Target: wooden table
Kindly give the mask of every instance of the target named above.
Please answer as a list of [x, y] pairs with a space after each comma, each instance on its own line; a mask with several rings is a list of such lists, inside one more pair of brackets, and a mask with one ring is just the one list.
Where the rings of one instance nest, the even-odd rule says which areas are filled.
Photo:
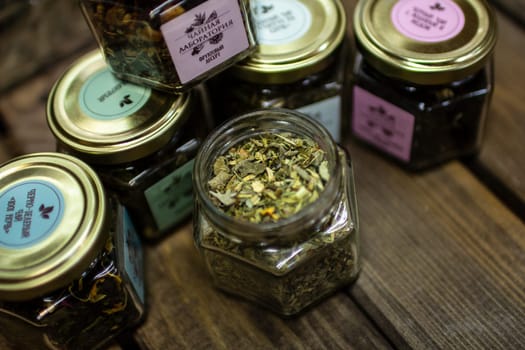
[[[283, 319], [254, 305], [224, 294], [213, 287], [192, 240], [190, 222], [158, 244], [146, 246], [146, 270], [148, 317], [139, 328], [120, 338], [111, 348], [120, 349], [366, 349], [381, 348], [452, 349], [525, 349], [525, 59], [525, 31], [516, 23], [499, 12], [499, 40], [495, 54], [496, 86], [483, 148], [476, 160], [455, 161], [421, 174], [408, 173], [369, 150], [353, 143], [347, 145], [355, 164], [362, 239], [363, 270], [356, 284], [341, 291], [299, 317]], [[0, 108], [9, 132], [1, 139], [0, 160], [23, 153], [54, 150], [54, 141], [45, 122], [45, 102], [51, 85], [66, 67], [87, 48], [1, 95]], [[346, 10], [351, 13], [355, 1], [345, 0]]]

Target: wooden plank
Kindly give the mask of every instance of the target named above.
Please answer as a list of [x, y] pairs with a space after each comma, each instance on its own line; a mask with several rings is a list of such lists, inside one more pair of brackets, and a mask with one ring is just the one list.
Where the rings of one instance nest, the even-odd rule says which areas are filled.
[[317, 349], [350, 348], [361, 349], [388, 349], [389, 345], [351, 300], [343, 293], [337, 294], [314, 308], [299, 316], [291, 319], [283, 319], [265, 310], [215, 289], [198, 252], [193, 243], [190, 223], [157, 246], [148, 247], [147, 256], [147, 276], [149, 312], [146, 322], [137, 330], [135, 338], [143, 349], [273, 349], [277, 348], [298, 349], [313, 348]]
[[50, 151], [55, 151], [55, 140], [47, 125], [46, 116], [46, 104], [49, 92], [56, 81], [68, 66], [77, 58], [94, 47], [94, 46], [71, 55], [66, 59], [58, 62], [55, 66], [36, 76], [22, 85], [20, 85], [3, 94], [0, 99], [0, 109], [9, 134], [10, 146], [10, 155], [17, 155], [35, 152]]
[[350, 293], [397, 347], [421, 349], [438, 348], [513, 349], [525, 347], [525, 225], [515, 216], [461, 165], [455, 161], [425, 174], [408, 174], [357, 145], [352, 145], [350, 149], [354, 157], [360, 213], [362, 247], [364, 266], [360, 278]]
[[497, 191], [500, 186], [503, 198], [515, 197], [517, 211], [521, 217], [525, 219], [525, 94], [525, 62], [523, 58], [525, 54], [525, 30], [513, 23], [508, 18], [498, 15], [499, 33], [495, 56], [495, 74], [496, 84], [488, 119], [484, 144], [478, 160], [472, 163], [475, 170], [493, 186]]

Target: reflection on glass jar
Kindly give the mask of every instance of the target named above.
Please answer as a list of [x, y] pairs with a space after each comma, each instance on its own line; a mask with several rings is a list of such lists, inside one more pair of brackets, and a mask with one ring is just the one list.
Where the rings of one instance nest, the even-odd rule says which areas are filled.
[[220, 288], [260, 304], [282, 315], [293, 315], [355, 280], [360, 269], [360, 261], [356, 199], [352, 163], [346, 152], [336, 144], [325, 129], [305, 115], [291, 110], [279, 109], [263, 109], [232, 119], [213, 132], [203, 145], [195, 160], [194, 181], [196, 207], [194, 214], [194, 237], [216, 285]]
[[178, 1], [156, 0], [152, 1], [136, 0], [81, 0], [80, 4], [86, 19], [101, 49], [110, 68], [119, 78], [170, 92], [182, 92], [246, 57], [256, 48], [250, 24], [246, 0], [192, 0]]
[[209, 81], [213, 94], [214, 113], [220, 121], [260, 108], [279, 107], [297, 110], [318, 120], [328, 129], [336, 141], [340, 141], [341, 117], [341, 103], [348, 52], [348, 41], [346, 35], [346, 14], [341, 2], [337, 0], [256, 0], [250, 2], [251, 12], [253, 16], [258, 47], [254, 54]]
[[352, 134], [409, 169], [416, 170], [426, 168], [457, 157], [473, 155], [480, 149], [488, 109], [493, 89], [492, 55], [496, 39], [496, 24], [494, 15], [484, 1], [464, 1], [446, 0], [442, 2], [406, 0], [397, 2], [391, 1], [386, 2], [376, 1], [360, 2], [356, 8], [354, 18], [355, 39], [360, 52], [356, 57], [353, 76]]
[[193, 208], [191, 178], [193, 159], [202, 141], [212, 127], [212, 120], [202, 109], [201, 90], [196, 88], [184, 94], [166, 94], [117, 79], [107, 68], [100, 53], [92, 52], [75, 62], [56, 83], [49, 96], [47, 114], [48, 125], [56, 138], [59, 151], [72, 154], [85, 161], [95, 169], [109, 191], [116, 193], [120, 201], [126, 206], [143, 237], [150, 239], [162, 238], [189, 217]]
[[0, 239], [0, 325], [4, 336], [17, 348], [34, 349], [48, 348], [73, 349], [92, 349], [101, 346], [124, 330], [137, 324], [141, 319], [144, 312], [144, 297], [142, 251], [139, 239], [126, 211], [112, 199], [107, 198], [100, 180], [90, 167], [76, 158], [58, 153], [36, 153], [13, 159], [0, 167], [0, 215], [4, 222], [2, 235]]

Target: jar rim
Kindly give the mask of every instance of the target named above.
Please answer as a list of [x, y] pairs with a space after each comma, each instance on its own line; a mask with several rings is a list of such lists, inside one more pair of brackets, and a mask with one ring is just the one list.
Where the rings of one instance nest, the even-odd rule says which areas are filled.
[[[199, 150], [195, 159], [193, 175], [194, 187], [197, 199], [204, 208], [207, 214], [207, 218], [226, 233], [248, 240], [271, 240], [294, 239], [298, 234], [298, 228], [306, 227], [318, 221], [318, 217], [325, 211], [329, 211], [332, 204], [337, 196], [341, 174], [337, 169], [341, 166], [337, 151], [337, 145], [328, 131], [317, 121], [297, 111], [280, 108], [264, 109], [256, 110], [234, 118], [226, 122], [210, 134]], [[293, 134], [307, 136], [313, 139], [325, 152], [328, 162], [330, 177], [323, 190], [315, 201], [310, 203], [293, 215], [274, 222], [255, 223], [237, 219], [225, 213], [215, 206], [208, 195], [207, 183], [213, 164], [213, 160], [234, 145], [246, 138], [263, 133], [276, 131], [289, 132]]]

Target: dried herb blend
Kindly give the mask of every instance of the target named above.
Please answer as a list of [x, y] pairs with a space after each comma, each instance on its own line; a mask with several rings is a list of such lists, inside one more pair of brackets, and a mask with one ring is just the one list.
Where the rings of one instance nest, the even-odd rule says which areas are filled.
[[214, 164], [214, 177], [208, 182], [211, 198], [217, 206], [233, 217], [254, 222], [274, 221], [291, 216], [318, 198], [329, 178], [328, 166], [323, 150], [311, 139], [293, 135], [289, 133], [263, 134], [246, 140], [241, 144], [230, 149], [226, 155], [218, 157]]
[[215, 284], [222, 289], [253, 301], [282, 315], [294, 315], [344, 285], [354, 281], [360, 268], [357, 213], [352, 166], [345, 152], [336, 145], [325, 129], [306, 116], [290, 110], [270, 109], [254, 112], [233, 119], [211, 134], [196, 157], [194, 176], [194, 189], [196, 196], [196, 209], [194, 213], [194, 233], [196, 244], [201, 250]]
[[117, 79], [107, 68], [99, 52], [92, 52], [79, 60], [58, 80], [49, 97], [48, 106], [48, 125], [57, 139], [57, 147], [60, 152], [72, 154], [86, 161], [94, 168], [109, 191], [116, 194], [129, 211], [143, 237], [150, 239], [159, 239], [172, 232], [175, 227], [190, 217], [193, 208], [191, 178], [194, 155], [213, 124], [209, 115], [205, 113], [201, 105], [203, 101], [200, 87], [183, 94], [166, 94]]
[[[141, 246], [137, 234], [125, 210], [113, 200], [106, 198], [100, 182], [95, 173], [85, 164], [72, 157], [53, 153], [27, 155], [11, 161], [0, 168], [3, 176], [0, 186], [0, 214], [6, 223], [0, 245], [0, 324], [7, 339], [16, 347], [38, 349], [50, 347], [64, 349], [92, 349], [100, 347], [124, 330], [136, 325], [141, 319], [144, 312], [144, 295]], [[34, 262], [28, 265], [27, 258]]]
[[494, 16], [485, 1], [467, 1], [459, 3], [454, 0], [445, 0], [437, 6], [435, 1], [426, 0], [419, 2], [410, 0], [396, 3], [373, 1], [362, 3], [355, 9], [354, 24], [356, 42], [360, 52], [357, 56], [352, 79], [353, 98], [351, 128], [355, 136], [409, 169], [416, 170], [427, 168], [457, 157], [473, 155], [480, 149], [488, 109], [493, 89], [492, 54], [496, 39], [496, 25]]
[[259, 45], [255, 53], [210, 81], [210, 85], [214, 91], [213, 102], [215, 115], [220, 120], [225, 120], [234, 116], [260, 108], [278, 107], [298, 110], [321, 122], [338, 142], [341, 137], [341, 99], [344, 94], [346, 68], [348, 60], [348, 39], [346, 35], [346, 18], [345, 11], [340, 1], [328, 0], [290, 0], [285, 2], [277, 0], [255, 0], [250, 3], [256, 30], [256, 35]]
[[126, 0], [81, 0], [81, 6], [86, 19], [90, 26], [111, 69], [120, 78], [159, 89], [179, 92], [184, 91], [240, 60], [252, 52], [255, 46], [245, 0], [206, 0], [174, 1], [158, 0], [154, 1]]

